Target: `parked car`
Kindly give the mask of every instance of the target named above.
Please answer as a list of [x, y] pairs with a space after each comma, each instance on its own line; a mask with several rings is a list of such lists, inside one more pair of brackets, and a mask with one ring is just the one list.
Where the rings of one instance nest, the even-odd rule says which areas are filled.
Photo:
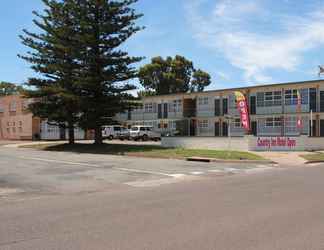
[[153, 140], [155, 140], [156, 141], [161, 139], [161, 135], [160, 133], [153, 130], [153, 127], [149, 126], [132, 126], [130, 132], [130, 137], [132, 140], [136, 140], [140, 139], [144, 141]]
[[118, 134], [118, 139], [123, 140], [121, 141], [126, 140], [130, 140], [130, 130], [128, 129], [123, 127], [122, 130], [121, 129], [119, 136]]
[[103, 126], [102, 131], [102, 135], [104, 139], [110, 139], [108, 140], [119, 139], [125, 139], [129, 138], [129, 131], [125, 128], [122, 126], [118, 125], [115, 125], [111, 126]]

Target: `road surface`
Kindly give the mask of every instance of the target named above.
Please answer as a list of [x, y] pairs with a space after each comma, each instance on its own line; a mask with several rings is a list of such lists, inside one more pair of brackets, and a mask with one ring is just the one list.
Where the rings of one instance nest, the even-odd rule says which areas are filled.
[[[14, 177], [7, 176], [8, 180], [12, 180], [12, 189], [16, 183], [20, 188], [31, 186], [32, 188], [24, 194], [2, 197], [0, 201], [0, 250], [26, 249], [41, 250], [72, 249], [80, 250], [85, 249], [141, 250], [145, 249], [172, 250], [184, 249], [188, 250], [235, 249], [260, 249], [267, 250], [284, 249], [305, 250], [324, 249], [324, 166], [303, 167], [257, 172], [253, 174], [240, 174], [217, 176], [211, 173], [188, 180], [164, 185], [137, 187], [118, 182], [112, 183], [109, 187], [87, 192], [77, 184], [73, 193], [65, 188], [54, 193], [52, 185], [62, 183], [63, 187], [68, 186], [65, 180], [54, 178], [54, 171], [71, 177], [83, 167], [87, 168], [92, 166], [65, 165], [59, 161], [73, 160], [73, 156], [57, 158], [57, 163], [37, 161], [35, 153], [30, 151], [4, 152], [1, 147], [0, 162], [1, 169], [5, 161], [26, 172], [28, 184], [24, 185], [14, 181]], [[30, 174], [25, 169], [31, 162], [35, 165]], [[78, 169], [71, 175], [66, 171], [69, 167]], [[17, 159], [27, 155], [35, 160]], [[36, 177], [35, 168], [45, 177]], [[47, 159], [54, 155], [38, 155]], [[116, 165], [119, 160], [114, 158], [111, 163]], [[52, 173], [48, 172], [50, 167], [56, 166]], [[51, 185], [44, 185], [46, 177]], [[84, 156], [80, 156], [78, 160], [84, 162]], [[42, 188], [48, 188], [48, 192], [41, 192]], [[92, 164], [101, 164], [99, 160], [95, 163], [92, 158]], [[179, 165], [177, 171], [183, 168]]]

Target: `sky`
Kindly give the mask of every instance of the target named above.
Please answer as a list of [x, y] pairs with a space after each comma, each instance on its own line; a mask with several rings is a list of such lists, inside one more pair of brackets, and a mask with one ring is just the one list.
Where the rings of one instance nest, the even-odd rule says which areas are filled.
[[[194, 0], [140, 0], [133, 7], [139, 12], [144, 14], [137, 24], [147, 27], [129, 39], [123, 47], [132, 55], [146, 58], [135, 67], [148, 63], [153, 56], [170, 56], [181, 55], [193, 61], [195, 67], [208, 72], [212, 77], [212, 83], [207, 89], [215, 89], [273, 83], [310, 80], [318, 79], [318, 65], [324, 64], [324, 0]], [[21, 44], [19, 36], [24, 28], [31, 30], [35, 28], [32, 22], [33, 17], [32, 10], [42, 11], [44, 7], [41, 0], [12, 0], [0, 2], [0, 28], [1, 32], [0, 47], [0, 81], [7, 81], [21, 84], [34, 74], [27, 63], [18, 58], [16, 54], [24, 54], [29, 50]]]

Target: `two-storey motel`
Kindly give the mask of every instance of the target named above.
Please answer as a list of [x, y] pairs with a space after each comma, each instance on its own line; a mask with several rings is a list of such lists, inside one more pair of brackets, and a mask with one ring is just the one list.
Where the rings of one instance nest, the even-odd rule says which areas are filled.
[[[149, 97], [144, 97], [142, 106], [134, 110], [118, 115], [117, 120], [128, 125], [141, 125], [141, 124], [153, 126], [156, 131], [167, 132], [181, 136], [193, 136], [226, 137], [229, 135], [236, 137], [243, 136], [248, 133], [242, 127], [239, 113], [237, 109], [234, 91], [240, 91], [246, 96], [249, 106], [251, 134], [261, 137], [266, 136], [296, 136], [305, 135], [315, 137], [324, 137], [324, 80], [285, 83], [265, 85], [258, 85], [247, 87], [209, 91], [194, 93], [175, 94]], [[302, 129], [297, 126], [297, 119], [302, 119]], [[298, 109], [298, 93], [300, 93], [301, 99], [301, 105]]]

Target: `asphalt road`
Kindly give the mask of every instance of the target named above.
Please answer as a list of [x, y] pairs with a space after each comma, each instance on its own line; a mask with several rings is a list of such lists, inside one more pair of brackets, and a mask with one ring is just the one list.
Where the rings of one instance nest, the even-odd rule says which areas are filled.
[[73, 193], [84, 193], [104, 191], [121, 188], [126, 186], [141, 187], [156, 186], [195, 179], [200, 176], [211, 174], [216, 175], [226, 175], [240, 172], [260, 170], [269, 168], [267, 166], [256, 164], [240, 164], [236, 166], [235, 164], [197, 163], [180, 160], [155, 159], [92, 154], [83, 154], [60, 152], [49, 152], [25, 149], [0, 147], [0, 203], [4, 195], [6, 199], [37, 197], [41, 195], [55, 195]]
[[[1, 148], [0, 159], [1, 170], [6, 163], [25, 172], [28, 184], [35, 187], [33, 195], [21, 195], [12, 200], [9, 195], [0, 199], [0, 249], [12, 250], [17, 249], [54, 249], [103, 249], [133, 250], [154, 249], [173, 250], [184, 249], [188, 250], [233, 249], [286, 249], [303, 250], [324, 249], [324, 202], [323, 198], [324, 182], [324, 166], [300, 167], [279, 170], [275, 169], [248, 174], [240, 174], [216, 176], [211, 172], [196, 178], [164, 185], [137, 187], [118, 182], [92, 192], [77, 185], [74, 191], [66, 191], [67, 182], [56, 178], [54, 173], [49, 173], [49, 168], [56, 166], [60, 175], [72, 176], [76, 173], [59, 172], [71, 168], [92, 168], [85, 165], [64, 165], [62, 161], [79, 162], [103, 166], [101, 160], [94, 161], [91, 157], [85, 162], [85, 156], [58, 154], [54, 163], [53, 155], [38, 155], [38, 158], [53, 160], [48, 162], [37, 160], [34, 151], [15, 151]], [[35, 191], [38, 187], [52, 187], [55, 182], [57, 186], [62, 183], [64, 191], [43, 193]], [[188, 167], [194, 169], [193, 165], [183, 166], [179, 161], [174, 165], [169, 162], [164, 162], [177, 172]], [[138, 163], [131, 163], [130, 159], [117, 158], [111, 158], [111, 164], [117, 166], [119, 162], [128, 161], [134, 168]], [[43, 179], [34, 173], [46, 169], [43, 173], [52, 185], [44, 185]], [[25, 187], [13, 177], [12, 186]], [[35, 165], [29, 172], [25, 170], [31, 163]], [[161, 162], [157, 161], [156, 166], [163, 168]], [[154, 174], [148, 178], [159, 178]], [[76, 192], [81, 189], [85, 192]], [[212, 168], [217, 166], [206, 166]], [[147, 181], [144, 177], [143, 182]]]

